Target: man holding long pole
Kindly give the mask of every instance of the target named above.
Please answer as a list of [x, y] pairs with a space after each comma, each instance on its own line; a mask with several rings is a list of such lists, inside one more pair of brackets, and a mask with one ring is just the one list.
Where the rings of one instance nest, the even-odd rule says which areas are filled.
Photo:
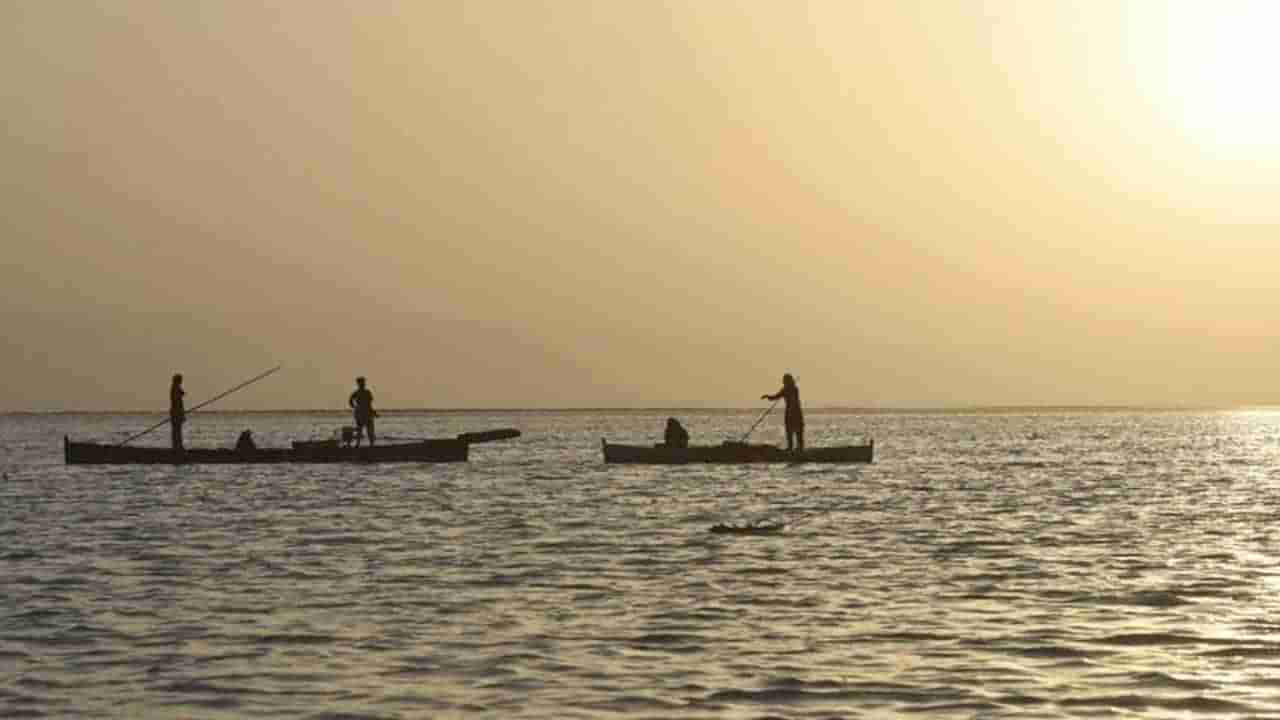
[[783, 386], [777, 393], [762, 395], [760, 399], [767, 399], [776, 402], [780, 398], [785, 401], [785, 410], [784, 421], [788, 452], [793, 451], [793, 439], [795, 440], [794, 449], [802, 453], [805, 449], [804, 436], [804, 420], [799, 395], [799, 391], [794, 376], [787, 372], [782, 379]]
[[189, 411], [185, 410], [183, 399], [185, 393], [181, 387], [183, 378], [181, 374], [175, 374], [171, 385], [170, 396], [170, 412], [168, 418], [126, 438], [116, 445], [121, 447], [157, 429], [167, 423], [173, 423], [173, 449], [183, 449], [183, 445], [181, 431], [179, 426], [185, 421], [185, 417], [189, 412], [193, 413], [202, 408], [266, 377], [280, 370], [282, 366], [277, 366], [247, 380], [216, 396], [197, 405]]
[[173, 374], [170, 392], [170, 400], [169, 417], [172, 434], [172, 447], [176, 452], [184, 449], [182, 426], [185, 420], [184, 396], [185, 392], [182, 387], [183, 378], [182, 374]]

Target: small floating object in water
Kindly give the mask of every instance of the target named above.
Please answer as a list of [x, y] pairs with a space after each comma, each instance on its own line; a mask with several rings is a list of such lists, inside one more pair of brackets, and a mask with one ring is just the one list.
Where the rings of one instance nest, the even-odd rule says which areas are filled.
[[785, 523], [776, 523], [774, 524], [758, 524], [738, 525], [720, 524], [714, 525], [710, 528], [710, 532], [715, 533], [742, 534], [754, 535], [759, 534], [772, 534], [781, 532], [785, 527]]

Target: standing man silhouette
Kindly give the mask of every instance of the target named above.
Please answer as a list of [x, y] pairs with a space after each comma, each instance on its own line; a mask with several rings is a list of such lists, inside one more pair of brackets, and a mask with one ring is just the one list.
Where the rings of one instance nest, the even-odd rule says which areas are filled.
[[373, 408], [373, 395], [366, 387], [366, 378], [362, 376], [356, 378], [357, 388], [349, 397], [349, 405], [352, 409], [356, 426], [355, 444], [359, 448], [363, 432], [366, 427], [371, 447], [375, 444], [374, 418], [378, 415]]
[[184, 450], [182, 427], [185, 421], [184, 392], [182, 386], [183, 378], [182, 374], [173, 374], [171, 383], [169, 415], [171, 427], [171, 441], [173, 450]]
[[789, 452], [795, 449], [800, 452], [804, 452], [804, 420], [800, 400], [798, 387], [794, 378], [790, 373], [785, 373], [782, 379], [782, 387], [777, 393], [764, 395], [760, 398], [775, 401], [781, 398], [785, 401], [784, 425], [786, 434], [787, 448]]

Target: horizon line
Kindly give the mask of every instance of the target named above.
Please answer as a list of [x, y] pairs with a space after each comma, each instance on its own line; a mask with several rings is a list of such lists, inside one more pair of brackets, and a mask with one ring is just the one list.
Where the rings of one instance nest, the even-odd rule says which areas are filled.
[[[850, 412], [875, 414], [1065, 411], [1159, 411], [1163, 412], [1194, 411], [1235, 411], [1280, 409], [1280, 402], [1230, 404], [1045, 404], [878, 406], [840, 405], [814, 405], [804, 409], [811, 412]], [[583, 413], [588, 412], [757, 412], [762, 408], [754, 406], [565, 406], [561, 407], [396, 407], [379, 409], [378, 413], [527, 413], [550, 412]], [[55, 409], [51, 410], [0, 410], [0, 416], [35, 415], [166, 415], [167, 409]], [[221, 414], [350, 414], [351, 410], [343, 408], [278, 408], [262, 409], [228, 408], [196, 411], [190, 414], [216, 415]]]

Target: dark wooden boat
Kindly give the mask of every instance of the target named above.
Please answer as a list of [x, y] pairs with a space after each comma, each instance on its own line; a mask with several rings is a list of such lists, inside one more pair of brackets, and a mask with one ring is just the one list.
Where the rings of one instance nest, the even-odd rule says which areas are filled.
[[259, 448], [240, 450], [225, 448], [191, 448], [178, 451], [162, 447], [141, 447], [71, 441], [64, 436], [64, 454], [66, 464], [257, 464], [284, 463], [409, 463], [466, 462], [471, 443], [518, 437], [519, 430], [496, 430], [482, 433], [465, 433], [455, 438], [429, 439], [412, 442], [357, 447], [347, 446], [333, 440], [297, 441], [290, 448]]
[[865, 445], [806, 448], [803, 452], [790, 452], [773, 445], [728, 442], [715, 446], [691, 446], [683, 448], [660, 445], [645, 446], [614, 444], [602, 439], [605, 463], [659, 464], [722, 463], [734, 464], [759, 463], [872, 463], [874, 452], [874, 440]]

